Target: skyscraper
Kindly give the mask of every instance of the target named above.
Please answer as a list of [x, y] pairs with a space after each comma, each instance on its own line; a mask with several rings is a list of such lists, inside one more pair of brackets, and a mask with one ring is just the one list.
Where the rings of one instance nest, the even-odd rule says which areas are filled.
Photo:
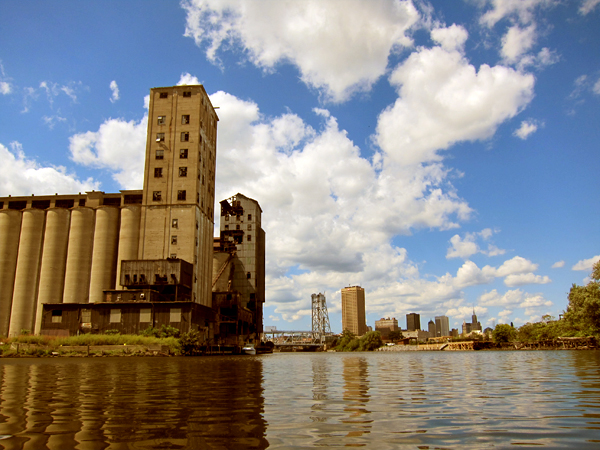
[[365, 293], [363, 288], [359, 286], [349, 286], [341, 290], [342, 308], [342, 320], [343, 330], [348, 330], [358, 336], [361, 336], [367, 332], [365, 308]]
[[450, 336], [449, 320], [447, 316], [436, 316], [435, 318], [436, 332], [436, 336], [441, 337], [446, 336]]
[[410, 313], [406, 315], [407, 327], [407, 331], [412, 331], [419, 330], [421, 329], [420, 324], [420, 315], [415, 313]]

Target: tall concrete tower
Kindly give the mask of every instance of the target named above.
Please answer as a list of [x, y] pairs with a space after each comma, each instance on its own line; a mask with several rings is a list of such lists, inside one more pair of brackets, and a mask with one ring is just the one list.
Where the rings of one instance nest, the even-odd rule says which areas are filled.
[[202, 85], [157, 88], [151, 89], [150, 96], [144, 182], [139, 241], [138, 260], [163, 260], [169, 258], [181, 259], [193, 265], [192, 301], [211, 307], [212, 249], [214, 222], [214, 199], [217, 125], [218, 117]]
[[367, 332], [365, 306], [365, 293], [364, 288], [357, 286], [352, 286], [341, 289], [342, 309], [342, 322], [343, 330], [348, 330], [358, 336], [362, 336]]

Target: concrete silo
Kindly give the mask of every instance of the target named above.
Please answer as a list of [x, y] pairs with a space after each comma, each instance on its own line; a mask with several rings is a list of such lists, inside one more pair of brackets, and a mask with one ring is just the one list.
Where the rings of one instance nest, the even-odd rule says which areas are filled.
[[33, 331], [40, 263], [44, 231], [45, 211], [36, 209], [23, 210], [22, 217], [22, 222], [17, 260], [9, 330], [9, 336], [17, 336], [24, 330]]
[[41, 325], [42, 309], [42, 304], [47, 303], [62, 303], [69, 233], [70, 211], [64, 208], [52, 208], [46, 211], [46, 216], [45, 235], [41, 261], [37, 307], [35, 326], [35, 333], [39, 334]]
[[14, 210], [2, 210], [0, 213], [0, 336], [7, 336], [9, 327], [13, 294], [14, 281], [21, 227], [22, 212]]
[[137, 205], [124, 206], [121, 210], [121, 219], [119, 237], [119, 243], [116, 274], [116, 289], [123, 289], [120, 283], [121, 262], [124, 260], [134, 260], [138, 259], [139, 238], [140, 232], [141, 206]]
[[95, 214], [93, 209], [85, 207], [76, 207], [71, 212], [71, 217], [65, 274], [65, 278], [63, 300], [64, 303], [89, 303], [89, 290], [91, 271], [92, 254], [94, 239], [94, 232]]
[[89, 293], [89, 302], [95, 303], [104, 301], [103, 290], [114, 289], [115, 285], [116, 269], [118, 247], [119, 217], [120, 208], [113, 206], [100, 206], [96, 211], [95, 227]]

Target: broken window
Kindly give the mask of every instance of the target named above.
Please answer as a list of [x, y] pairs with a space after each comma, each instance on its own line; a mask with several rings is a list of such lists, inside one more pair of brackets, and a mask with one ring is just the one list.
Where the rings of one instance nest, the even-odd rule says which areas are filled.
[[226, 215], [225, 218], [226, 221], [229, 221], [229, 215]]
[[156, 150], [156, 154], [155, 158], [156, 160], [160, 160], [164, 159], [164, 150], [160, 149], [162, 150]]
[[184, 92], [183, 93], [183, 97], [191, 97], [191, 91], [186, 91]]
[[179, 167], [179, 177], [187, 177], [187, 167]]
[[156, 136], [156, 142], [164, 142], [165, 140], [165, 133], [157, 133]]
[[189, 140], [189, 132], [181, 132], [181, 139], [180, 137], [181, 142], [188, 142]]
[[247, 272], [247, 279], [251, 279], [251, 272]]
[[240, 224], [236, 225], [236, 230], [240, 230], [240, 225], [238, 225]]
[[252, 224], [248, 224], [247, 230], [248, 229], [250, 232], [252, 229]]
[[158, 116], [157, 120], [157, 124], [160, 125], [164, 125], [166, 121], [166, 116]]
[[181, 121], [182, 125], [189, 124], [190, 122], [190, 115], [182, 115], [182, 119]]
[[187, 159], [188, 157], [188, 149], [180, 149], [180, 153], [179, 155], [180, 159]]
[[178, 200], [186, 200], [186, 190], [178, 190], [177, 199]]
[[168, 98], [168, 93], [166, 92], [161, 92], [159, 98]]
[[62, 310], [53, 310], [52, 313], [52, 323], [61, 323], [62, 321]]
[[229, 229], [229, 225], [227, 223], [224, 227], [225, 230], [228, 230]]
[[252, 220], [252, 214], [248, 214], [248, 219], [249, 221]]
[[176, 245], [177, 243], [177, 236], [175, 235], [174, 234], [171, 238], [171, 243], [172, 245]]
[[172, 219], [172, 228], [178, 228], [178, 219]]
[[251, 235], [247, 235], [247, 241], [251, 241], [252, 240], [252, 236]]
[[162, 168], [155, 168], [154, 171], [154, 176], [155, 178], [159, 178], [162, 177]]
[[161, 201], [161, 191], [153, 191], [153, 201]]

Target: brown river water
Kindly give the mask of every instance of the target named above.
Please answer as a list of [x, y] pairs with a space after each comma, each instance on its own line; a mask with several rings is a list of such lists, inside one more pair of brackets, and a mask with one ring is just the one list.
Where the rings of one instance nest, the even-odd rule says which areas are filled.
[[270, 355], [181, 358], [104, 357], [100, 358], [0, 359], [0, 449], [50, 449], [293, 449], [359, 447], [370, 449], [437, 449], [538, 448], [600, 449], [600, 351], [483, 351], [473, 352], [278, 353]]

